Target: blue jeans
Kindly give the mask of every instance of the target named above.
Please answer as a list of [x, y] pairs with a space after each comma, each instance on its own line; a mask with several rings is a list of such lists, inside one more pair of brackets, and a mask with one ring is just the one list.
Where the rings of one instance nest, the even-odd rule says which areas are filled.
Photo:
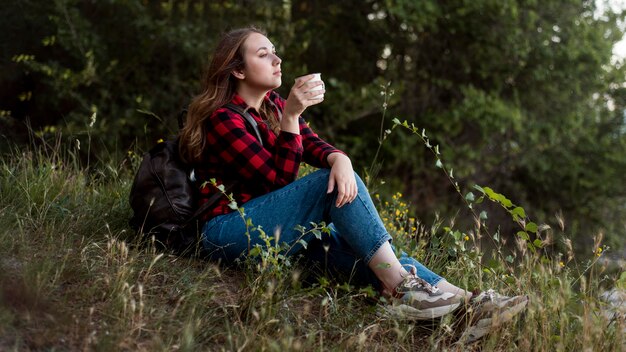
[[[350, 283], [372, 285], [379, 288], [381, 284], [367, 265], [380, 246], [391, 239], [380, 218], [362, 180], [356, 175], [358, 194], [354, 201], [339, 208], [335, 207], [336, 191], [330, 194], [326, 193], [330, 170], [322, 169], [299, 179], [277, 190], [253, 199], [242, 205], [245, 213], [245, 218], [250, 219], [254, 226], [261, 227], [268, 235], [273, 236], [276, 231], [280, 232], [279, 241], [289, 245], [286, 255], [303, 254], [305, 259], [323, 268], [324, 272], [350, 278]], [[202, 236], [204, 248], [210, 259], [231, 263], [236, 259], [247, 254], [249, 247], [246, 231], [246, 224], [238, 212], [234, 212], [218, 216], [206, 222], [203, 227]], [[418, 276], [435, 286], [442, 278], [405, 253], [399, 253], [399, 260], [402, 265], [412, 265], [416, 267]], [[316, 238], [310, 231], [302, 237], [302, 232], [296, 229], [297, 224], [311, 229], [311, 223], [318, 224], [322, 221], [330, 225], [331, 231], [330, 235], [324, 233], [321, 240]], [[259, 232], [250, 232], [250, 249], [257, 244], [265, 245], [259, 238]], [[308, 243], [307, 248], [303, 248], [300, 239]]]

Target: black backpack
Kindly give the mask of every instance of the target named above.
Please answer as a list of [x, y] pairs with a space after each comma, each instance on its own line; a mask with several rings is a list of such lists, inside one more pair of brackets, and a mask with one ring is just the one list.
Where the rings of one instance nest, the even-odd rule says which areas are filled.
[[[198, 192], [197, 187], [191, 179], [192, 169], [180, 159], [178, 148], [179, 138], [158, 144], [144, 154], [143, 159], [136, 173], [129, 196], [129, 200], [133, 213], [130, 224], [137, 233], [145, 238], [149, 238], [153, 236], [158, 247], [171, 249], [179, 254], [194, 254], [201, 253], [199, 236], [202, 224], [201, 217], [223, 195], [215, 194], [201, 207], [197, 208], [197, 200]], [[229, 103], [224, 106], [243, 116], [247, 126], [253, 130], [255, 135], [262, 145], [262, 140], [256, 122], [250, 114], [234, 104]], [[184, 111], [179, 118], [179, 127], [183, 124]], [[235, 183], [231, 183], [226, 190], [230, 189]]]

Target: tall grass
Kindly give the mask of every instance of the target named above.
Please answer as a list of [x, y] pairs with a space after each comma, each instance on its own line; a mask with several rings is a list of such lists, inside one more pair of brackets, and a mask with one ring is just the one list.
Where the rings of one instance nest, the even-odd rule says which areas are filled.
[[[381, 213], [398, 246], [445, 275], [449, 281], [468, 287], [494, 288], [506, 294], [526, 293], [531, 297], [526, 315], [478, 342], [467, 345], [454, 344], [459, 332], [452, 315], [435, 322], [411, 323], [377, 316], [377, 295], [370, 290], [322, 279], [307, 285], [302, 284], [306, 271], [299, 265], [283, 265], [279, 260], [265, 266], [247, 263], [237, 268], [221, 267], [200, 259], [184, 258], [156, 251], [153, 246], [136, 242], [126, 223], [130, 213], [127, 201], [133, 158], [82, 165], [75, 154], [74, 146], [54, 145], [22, 152], [17, 150], [1, 159], [0, 167], [0, 350], [185, 350], [435, 350], [558, 351], [585, 350], [620, 351], [625, 347], [623, 319], [608, 320], [601, 312], [603, 304], [598, 296], [603, 287], [613, 286], [616, 275], [604, 272], [592, 256], [580, 262], [568, 252], [561, 255], [554, 250], [530, 250], [526, 243], [510, 246], [499, 240], [496, 247], [486, 250], [481, 244], [489, 234], [475, 229], [455, 229], [453, 219], [440, 219], [434, 224], [423, 224], [409, 216], [410, 206], [402, 201], [402, 195], [376, 195]], [[553, 238], [565, 235], [554, 231]]]

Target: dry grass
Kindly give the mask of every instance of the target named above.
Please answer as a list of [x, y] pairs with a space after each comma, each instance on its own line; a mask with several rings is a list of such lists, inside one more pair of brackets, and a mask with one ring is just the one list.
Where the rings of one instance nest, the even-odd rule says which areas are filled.
[[[450, 232], [442, 230], [440, 224], [427, 231], [420, 227], [425, 236], [437, 236], [448, 247], [457, 248], [457, 257], [451, 259], [447, 251], [437, 252], [423, 242], [411, 242], [410, 229], [406, 233], [400, 225], [394, 228], [397, 242], [446, 274], [450, 281], [497, 288], [505, 293], [526, 292], [532, 298], [525, 318], [496, 331], [478, 343], [462, 346], [453, 344], [458, 333], [453, 328], [453, 316], [434, 322], [409, 323], [376, 316], [376, 299], [366, 291], [324, 281], [311, 285], [300, 285], [303, 268], [277, 265], [262, 269], [250, 264], [237, 268], [220, 267], [199, 259], [183, 258], [155, 251], [150, 245], [136, 246], [125, 223], [130, 214], [126, 199], [131, 177], [123, 162], [112, 162], [88, 173], [70, 154], [57, 153], [16, 153], [2, 159], [0, 179], [0, 350], [130, 350], [134, 351], [183, 350], [382, 350], [489, 350], [502, 351], [589, 350], [618, 351], [624, 348], [623, 321], [609, 321], [600, 313], [601, 301], [597, 298], [602, 287], [613, 285], [615, 275], [605, 272], [593, 262], [561, 267], [559, 255], [547, 256], [514, 249], [515, 264], [480, 266], [485, 255], [474, 240], [444, 242]], [[400, 223], [406, 215], [393, 201], [380, 209], [390, 222]]]

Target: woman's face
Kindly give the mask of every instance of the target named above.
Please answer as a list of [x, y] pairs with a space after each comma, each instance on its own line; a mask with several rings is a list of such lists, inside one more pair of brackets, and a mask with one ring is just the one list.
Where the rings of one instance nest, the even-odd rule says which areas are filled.
[[275, 47], [267, 37], [259, 33], [253, 33], [248, 36], [244, 43], [244, 58], [245, 66], [242, 72], [244, 77], [240, 79], [240, 84], [246, 85], [250, 88], [256, 90], [262, 90], [266, 91], [278, 88], [281, 84], [281, 67], [280, 69], [281, 60], [276, 54]]

